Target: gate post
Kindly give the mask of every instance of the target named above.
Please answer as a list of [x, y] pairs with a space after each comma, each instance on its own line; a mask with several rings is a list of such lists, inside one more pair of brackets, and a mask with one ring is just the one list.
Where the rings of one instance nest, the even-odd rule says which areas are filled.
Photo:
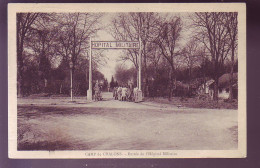
[[141, 90], [141, 81], [142, 83], [141, 76], [141, 71], [142, 65], [141, 50], [141, 39], [139, 36], [139, 67], [138, 65], [139, 69], [139, 70], [138, 74], [139, 72], [138, 79], [138, 83], [139, 81], [138, 88], [140, 92]]
[[87, 92], [87, 100], [88, 100], [92, 101], [92, 50], [91, 52], [92, 48], [91, 37], [90, 38], [89, 44], [90, 42], [89, 46], [90, 44], [89, 53], [89, 88]]
[[138, 76], [138, 87], [137, 96], [137, 100], [134, 101], [136, 102], [141, 102], [143, 99], [143, 97], [141, 85], [142, 82], [141, 77], [142, 62], [141, 49], [142, 51], [141, 44], [141, 39], [139, 36], [139, 66], [137, 67], [139, 67], [138, 71], [139, 69]]

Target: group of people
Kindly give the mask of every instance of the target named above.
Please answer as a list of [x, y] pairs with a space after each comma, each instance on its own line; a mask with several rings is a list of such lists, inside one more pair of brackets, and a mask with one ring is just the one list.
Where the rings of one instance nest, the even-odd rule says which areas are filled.
[[[113, 91], [113, 96], [115, 100], [124, 101], [134, 101], [134, 102], [138, 101], [138, 88], [133, 88], [132, 85], [121, 85], [119, 86], [114, 88]], [[101, 101], [102, 99], [102, 85], [97, 81], [93, 89], [94, 91], [94, 100], [97, 101]]]
[[135, 101], [136, 94], [137, 92], [137, 88], [132, 89], [134, 88], [130, 85], [131, 86], [127, 85], [127, 86], [123, 86], [115, 87], [113, 91], [113, 96], [115, 100], [124, 101]]

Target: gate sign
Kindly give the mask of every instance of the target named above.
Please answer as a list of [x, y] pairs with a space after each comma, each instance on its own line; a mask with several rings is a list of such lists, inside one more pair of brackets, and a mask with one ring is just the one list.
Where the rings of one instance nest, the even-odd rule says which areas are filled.
[[139, 49], [139, 42], [131, 41], [123, 41], [125, 42], [119, 41], [91, 41], [91, 48], [94, 49]]

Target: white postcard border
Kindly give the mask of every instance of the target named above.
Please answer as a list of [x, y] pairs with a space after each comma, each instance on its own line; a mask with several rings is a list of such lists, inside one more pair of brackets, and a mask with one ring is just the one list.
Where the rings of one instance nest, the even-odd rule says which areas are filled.
[[[245, 3], [168, 3], [164, 4], [160, 3], [152, 4], [146, 4], [142, 3], [134, 4], [125, 3], [117, 4], [113, 3], [107, 4], [96, 4], [92, 3], [86, 4], [59, 4], [55, 3], [51, 4], [27, 4], [18, 3], [14, 4], [8, 4], [8, 152], [9, 158], [80, 158], [237, 158], [246, 157], [246, 108], [247, 103], [246, 102], [246, 7]], [[16, 12], [98, 12], [238, 12], [238, 60], [239, 65], [238, 76], [238, 128], [238, 150], [106, 150], [102, 151], [98, 150], [84, 151], [17, 151], [17, 98], [16, 81], [17, 73], [16, 54]]]

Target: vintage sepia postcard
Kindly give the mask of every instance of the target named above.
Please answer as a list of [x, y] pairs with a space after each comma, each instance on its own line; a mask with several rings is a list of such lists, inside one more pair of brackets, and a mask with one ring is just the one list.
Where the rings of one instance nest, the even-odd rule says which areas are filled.
[[198, 158], [246, 158], [246, 9], [246, 5], [242, 3], [171, 3], [93, 4], [49, 4], [17, 3], [8, 5], [8, 138], [9, 158]]

